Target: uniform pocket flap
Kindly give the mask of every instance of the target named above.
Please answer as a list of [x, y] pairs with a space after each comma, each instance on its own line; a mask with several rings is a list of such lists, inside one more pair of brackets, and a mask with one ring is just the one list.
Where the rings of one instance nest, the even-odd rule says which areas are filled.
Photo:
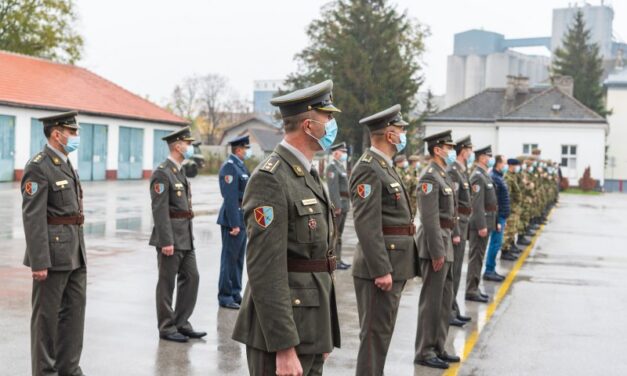
[[71, 241], [71, 234], [68, 232], [61, 232], [57, 233], [49, 233], [49, 242], [52, 243], [67, 243]]
[[[61, 181], [63, 182], [57, 182], [58, 184], [54, 184], [56, 183], [50, 184], [50, 185], [53, 191], [59, 191], [66, 190], [71, 188], [70, 184], [66, 181]], [[64, 182], [67, 184], [60, 184], [60, 183], [62, 183]]]
[[323, 211], [322, 210], [319, 203], [312, 204], [310, 205], [305, 205], [302, 201], [300, 202], [295, 202], [297, 210], [299, 216], [311, 215], [315, 214], [319, 214]]
[[290, 291], [292, 306], [295, 307], [319, 307], [320, 305], [319, 293], [317, 288], [291, 288]]
[[389, 251], [404, 251], [406, 247], [406, 240], [401, 241], [400, 239], [395, 239], [397, 240], [385, 240], [386, 249]]

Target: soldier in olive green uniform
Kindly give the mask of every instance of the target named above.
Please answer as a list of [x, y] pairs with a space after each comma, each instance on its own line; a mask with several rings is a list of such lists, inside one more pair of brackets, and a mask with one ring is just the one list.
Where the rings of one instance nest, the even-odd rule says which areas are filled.
[[455, 163], [448, 167], [447, 172], [453, 182], [458, 205], [458, 220], [453, 230], [452, 238], [454, 254], [453, 271], [453, 301], [450, 324], [456, 326], [462, 326], [467, 322], [471, 321], [470, 317], [462, 315], [456, 299], [461, 280], [461, 276], [464, 257], [468, 234], [468, 224], [470, 215], [472, 211], [471, 193], [470, 188], [468, 164], [474, 162], [474, 154], [472, 150], [472, 144], [470, 135], [463, 138], [458, 140], [457, 139], [455, 148], [457, 155]]
[[347, 161], [347, 151], [346, 144], [343, 142], [331, 147], [333, 159], [326, 169], [325, 173], [329, 195], [332, 203], [335, 208], [335, 215], [338, 226], [337, 231], [337, 242], [336, 251], [337, 269], [344, 270], [350, 268], [350, 264], [343, 262], [342, 257], [342, 236], [344, 229], [347, 216], [350, 209], [349, 182], [348, 175], [343, 163]]
[[31, 268], [33, 277], [31, 331], [31, 350], [32, 372], [33, 376], [52, 375], [78, 376], [83, 374], [79, 364], [82, 351], [86, 300], [86, 258], [83, 229], [84, 220], [82, 199], [83, 194], [79, 178], [68, 157], [69, 153], [77, 149], [79, 145], [77, 117], [76, 111], [39, 119], [43, 124], [47, 143], [42, 151], [35, 155], [26, 165], [21, 183], [21, 191], [23, 198], [23, 222], [27, 247], [23, 264]]
[[418, 325], [415, 346], [415, 362], [424, 366], [445, 369], [449, 367], [448, 362], [459, 362], [460, 358], [454, 355], [449, 355], [445, 349], [446, 338], [448, 334], [450, 315], [453, 299], [454, 280], [453, 269], [454, 254], [452, 241], [453, 231], [457, 223], [457, 205], [454, 183], [446, 172], [446, 167], [454, 164], [456, 159], [455, 144], [452, 140], [450, 130], [429, 136], [424, 139], [432, 159], [420, 178], [417, 196], [417, 202], [420, 215], [420, 224], [417, 234], [417, 240], [419, 248], [419, 266], [423, 282], [419, 300]]
[[411, 209], [409, 194], [405, 191], [400, 177], [393, 168], [392, 156], [404, 149], [406, 143], [405, 128], [408, 124], [402, 119], [399, 104], [359, 121], [369, 128], [372, 147], [364, 152], [352, 173], [350, 186], [354, 215], [355, 230], [359, 241], [354, 256], [353, 272], [360, 326], [360, 343], [357, 360], [356, 375], [382, 375], [389, 346], [394, 328], [402, 291], [407, 280], [416, 277], [417, 249], [414, 237], [414, 214]]
[[496, 218], [497, 208], [497, 198], [493, 182], [488, 173], [488, 169], [494, 166], [495, 161], [492, 155], [491, 145], [474, 151], [476, 159], [474, 171], [471, 174], [470, 182], [472, 191], [472, 212], [469, 224], [469, 233], [470, 249], [467, 274], [466, 287], [466, 300], [488, 303], [488, 296], [479, 290], [479, 286], [482, 268], [490, 231], [497, 230], [497, 222]]
[[251, 375], [321, 375], [325, 358], [334, 348], [341, 345], [333, 275], [336, 265], [334, 252], [335, 242], [333, 206], [312, 162], [314, 154], [331, 146], [337, 132], [337, 125], [332, 114], [339, 111], [332, 103], [332, 81], [328, 81], [272, 99], [271, 103], [280, 108], [285, 128], [285, 137], [270, 156], [253, 173], [248, 183], [243, 202], [244, 213], [248, 236], [247, 257], [248, 282], [233, 333], [233, 339], [247, 345], [248, 368]]
[[[193, 241], [192, 217], [193, 219], [191, 185], [181, 167], [181, 163], [193, 155], [191, 131], [189, 126], [168, 135], [162, 138], [169, 144], [170, 156], [156, 168], [150, 179], [150, 190], [154, 225], [149, 244], [156, 247], [159, 272], [156, 294], [157, 315], [160, 338], [177, 342], [185, 342], [190, 338], [201, 338], [207, 333], [195, 331], [189, 321], [195, 307], [198, 293], [199, 278]], [[177, 291], [176, 308], [172, 308], [174, 290], [176, 285]]]

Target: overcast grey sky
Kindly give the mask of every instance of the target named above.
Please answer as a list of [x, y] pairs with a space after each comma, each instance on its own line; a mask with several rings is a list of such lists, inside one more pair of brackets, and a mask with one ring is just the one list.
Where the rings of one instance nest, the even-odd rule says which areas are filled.
[[[174, 86], [187, 76], [194, 74], [218, 73], [227, 77], [235, 91], [244, 99], [252, 99], [253, 80], [282, 78], [297, 69], [293, 56], [309, 43], [305, 33], [306, 26], [320, 15], [321, 8], [329, 0], [175, 0], [76, 0], [80, 21], [79, 28], [86, 42], [83, 60], [79, 64], [142, 96], [148, 95], [152, 101], [162, 104], [168, 98]], [[426, 85], [437, 94], [443, 94], [446, 86], [446, 57], [453, 52], [453, 34], [473, 28], [480, 28], [501, 33], [510, 38], [522, 37], [551, 36], [552, 8], [567, 7], [572, 0], [393, 0], [390, 2], [431, 28], [431, 36], [426, 40], [425, 69]], [[614, 29], [618, 35], [627, 38], [627, 1], [621, 0], [607, 1], [615, 10]], [[590, 0], [591, 4], [598, 5], [601, 0]]]

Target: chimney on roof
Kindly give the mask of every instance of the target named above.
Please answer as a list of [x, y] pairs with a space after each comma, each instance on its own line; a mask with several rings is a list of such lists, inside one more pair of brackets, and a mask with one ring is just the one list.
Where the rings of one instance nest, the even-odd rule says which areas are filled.
[[505, 99], [509, 101], [515, 100], [518, 94], [529, 94], [529, 78], [524, 76], [517, 76], [507, 75], [507, 84], [505, 94]]
[[564, 93], [570, 96], [573, 96], [574, 90], [574, 81], [572, 77], [568, 76], [555, 75], [551, 79], [553, 87], [556, 87]]

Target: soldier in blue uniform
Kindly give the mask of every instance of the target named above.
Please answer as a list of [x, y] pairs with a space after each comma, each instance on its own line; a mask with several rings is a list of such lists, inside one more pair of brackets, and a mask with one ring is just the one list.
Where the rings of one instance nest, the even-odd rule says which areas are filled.
[[230, 141], [231, 153], [220, 169], [219, 176], [220, 191], [224, 201], [221, 207], [217, 223], [221, 225], [222, 245], [218, 300], [221, 307], [232, 309], [239, 309], [241, 301], [243, 263], [245, 258], [246, 234], [241, 206], [244, 193], [249, 176], [249, 172], [243, 161], [249, 158], [251, 154], [249, 136], [241, 136]]

